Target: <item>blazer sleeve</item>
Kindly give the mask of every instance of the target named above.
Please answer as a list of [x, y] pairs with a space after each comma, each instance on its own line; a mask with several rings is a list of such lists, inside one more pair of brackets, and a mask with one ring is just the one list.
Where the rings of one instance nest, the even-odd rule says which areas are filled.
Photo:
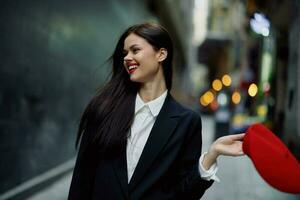
[[187, 128], [185, 135], [185, 140], [183, 144], [180, 156], [178, 167], [176, 170], [176, 176], [174, 181], [178, 184], [174, 185], [176, 194], [179, 199], [200, 199], [203, 195], [206, 190], [213, 184], [213, 181], [207, 181], [201, 178], [199, 170], [199, 159], [201, 155], [202, 141], [202, 125], [200, 116], [196, 113], [192, 111], [191, 117], [187, 117], [189, 122]]

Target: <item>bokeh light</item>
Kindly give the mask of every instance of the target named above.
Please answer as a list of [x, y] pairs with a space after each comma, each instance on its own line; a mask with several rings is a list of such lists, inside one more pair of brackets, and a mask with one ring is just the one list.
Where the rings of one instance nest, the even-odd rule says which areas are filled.
[[258, 92], [258, 88], [256, 84], [252, 83], [249, 87], [248, 90], [248, 94], [252, 97], [256, 96], [257, 92]]
[[261, 105], [257, 107], [257, 112], [258, 116], [263, 117], [265, 117], [267, 113], [267, 106], [263, 105]]
[[223, 85], [228, 86], [230, 86], [232, 81], [230, 76], [227, 74], [226, 74], [222, 77], [222, 81]]
[[215, 79], [212, 84], [213, 89], [216, 91], [220, 91], [222, 88], [222, 83], [219, 79]]
[[209, 104], [204, 100], [204, 96], [201, 96], [200, 99], [200, 104], [205, 107]]
[[218, 96], [217, 99], [217, 100], [219, 104], [219, 105], [224, 106], [228, 104], [228, 98], [226, 94], [221, 92]]
[[239, 92], [235, 91], [234, 93], [233, 91], [232, 98], [232, 102], [235, 104], [239, 104], [241, 100], [241, 96]]
[[207, 91], [203, 96], [204, 103], [205, 101], [207, 104], [211, 103], [214, 99], [214, 95], [211, 91]]

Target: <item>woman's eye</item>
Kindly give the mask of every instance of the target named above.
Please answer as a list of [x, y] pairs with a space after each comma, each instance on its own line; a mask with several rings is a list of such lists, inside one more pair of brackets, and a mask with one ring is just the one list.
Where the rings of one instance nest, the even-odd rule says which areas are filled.
[[134, 54], [139, 53], [137, 52], [141, 49], [134, 49], [132, 50]]

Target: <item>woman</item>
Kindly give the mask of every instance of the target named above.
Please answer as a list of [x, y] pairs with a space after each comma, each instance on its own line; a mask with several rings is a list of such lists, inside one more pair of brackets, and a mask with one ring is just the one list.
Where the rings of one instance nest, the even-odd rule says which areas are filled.
[[74, 171], [69, 194], [69, 200], [86, 199], [199, 199], [207, 189], [212, 185], [216, 170], [215, 162], [219, 155], [230, 155], [234, 156], [243, 155], [241, 142], [243, 134], [222, 137], [213, 143], [208, 152], [200, 157], [202, 144], [201, 133], [201, 120], [198, 114], [182, 106], [174, 100], [170, 93], [172, 85], [172, 63], [173, 51], [172, 42], [166, 30], [162, 27], [155, 24], [146, 23], [132, 26], [126, 30], [120, 38], [112, 56], [113, 73], [111, 79], [106, 85], [91, 101], [84, 112], [78, 129], [77, 145], [81, 139], [80, 147]]

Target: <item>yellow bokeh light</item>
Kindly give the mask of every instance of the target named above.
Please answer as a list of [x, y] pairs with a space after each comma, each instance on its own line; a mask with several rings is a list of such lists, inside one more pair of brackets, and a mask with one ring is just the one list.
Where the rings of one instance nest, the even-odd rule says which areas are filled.
[[213, 89], [216, 91], [220, 91], [222, 88], [222, 83], [219, 79], [215, 79], [212, 84]]
[[257, 94], [258, 90], [258, 88], [256, 84], [252, 83], [249, 87], [248, 90], [248, 94], [252, 97], [253, 97]]
[[207, 103], [208, 104], [210, 104], [214, 99], [214, 95], [211, 91], [207, 91], [203, 96], [203, 101]]
[[200, 104], [203, 106], [207, 106], [208, 104], [208, 103], [204, 101], [204, 96], [201, 96], [200, 99]]
[[234, 92], [232, 95], [232, 102], [235, 104], [239, 104], [241, 99], [241, 96], [239, 92]]
[[246, 117], [244, 116], [246, 115], [240, 114], [236, 114], [233, 118], [233, 124], [237, 126], [243, 126], [241, 125], [245, 124]]
[[265, 117], [267, 113], [267, 107], [265, 105], [261, 105], [257, 107], [257, 114], [261, 117]]
[[223, 85], [228, 86], [230, 86], [232, 81], [230, 76], [227, 74], [226, 74], [222, 77], [222, 81]]

